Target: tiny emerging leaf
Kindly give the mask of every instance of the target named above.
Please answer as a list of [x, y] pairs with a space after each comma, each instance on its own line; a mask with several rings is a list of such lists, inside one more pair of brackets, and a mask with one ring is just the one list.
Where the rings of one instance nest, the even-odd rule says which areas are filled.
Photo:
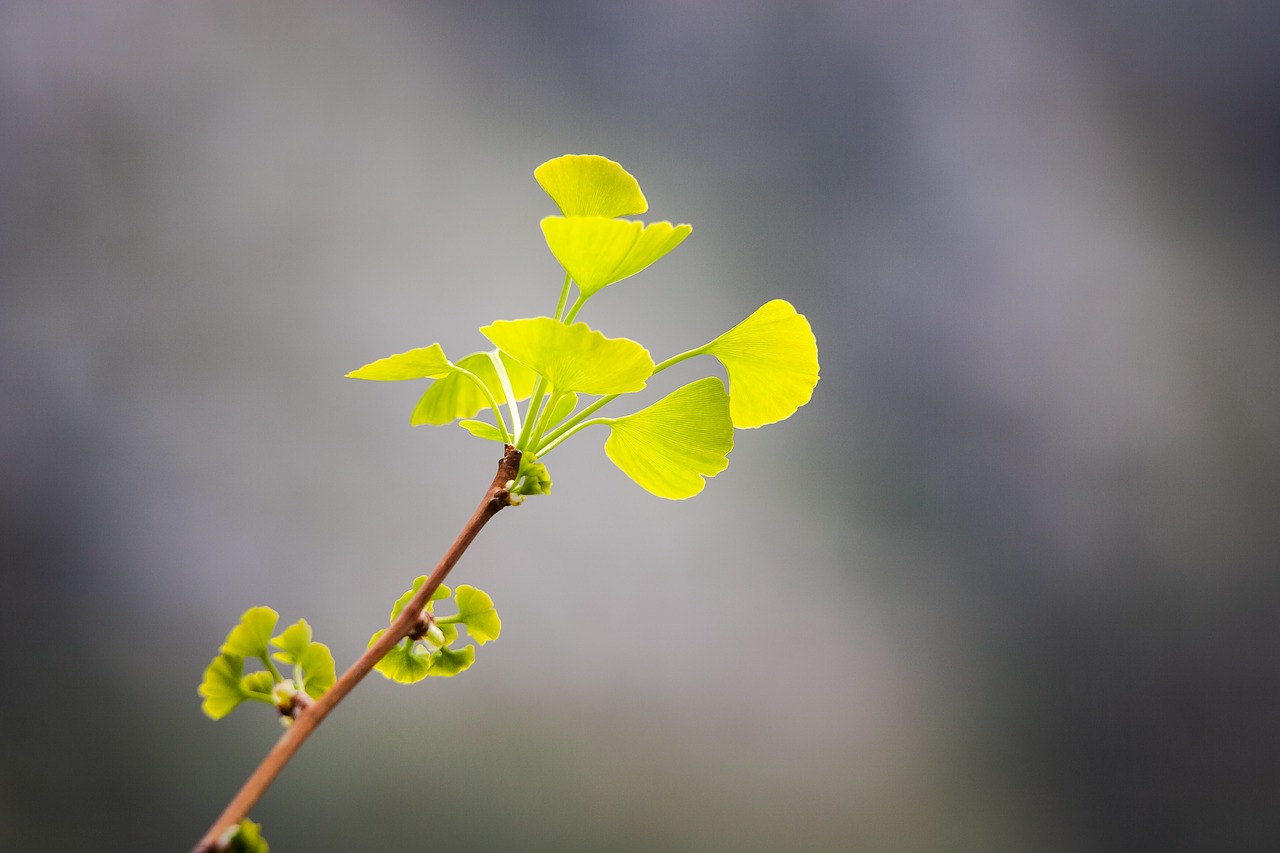
[[619, 164], [600, 155], [564, 155], [541, 164], [534, 172], [535, 179], [559, 207], [564, 216], [595, 216], [612, 217], [643, 214], [649, 207], [636, 179]]
[[643, 389], [655, 366], [647, 350], [635, 341], [623, 338], [610, 338], [582, 323], [567, 325], [549, 317], [540, 317], [508, 321], [497, 321], [479, 330], [496, 346], [516, 360], [546, 377], [557, 393], [578, 392], [603, 395], [633, 392]]
[[269, 853], [269, 847], [261, 832], [261, 825], [246, 818], [225, 833], [218, 849], [227, 853]]
[[606, 454], [624, 473], [653, 494], [670, 499], [685, 499], [699, 493], [704, 488], [704, 477], [713, 477], [728, 466], [727, 456], [733, 446], [733, 427], [729, 414], [729, 398], [720, 379], [709, 377], [682, 387], [656, 403], [634, 414], [604, 421], [610, 425], [611, 433], [605, 444]]
[[789, 303], [781, 299], [768, 302], [735, 327], [701, 348], [702, 352], [712, 354], [725, 365], [729, 380], [730, 410], [734, 425], [739, 428], [755, 428], [785, 419], [810, 400], [819, 378], [819, 367], [816, 341], [808, 320]]
[[666, 221], [648, 224], [636, 221], [590, 216], [554, 217], [543, 218], [541, 225], [549, 249], [577, 284], [583, 297], [589, 297], [604, 287], [638, 273], [678, 246], [692, 232], [691, 224], [674, 225]]

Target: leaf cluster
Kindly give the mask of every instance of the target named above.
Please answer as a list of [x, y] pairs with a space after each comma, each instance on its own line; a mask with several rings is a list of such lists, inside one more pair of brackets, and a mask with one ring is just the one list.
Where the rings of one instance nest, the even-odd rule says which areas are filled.
[[[533, 175], [561, 211], [543, 219], [540, 226], [549, 249], [566, 273], [556, 310], [549, 316], [497, 321], [478, 329], [494, 348], [450, 361], [438, 343], [383, 358], [350, 372], [349, 377], [376, 381], [433, 380], [412, 411], [411, 423], [441, 425], [457, 420], [476, 437], [515, 445], [528, 459], [510, 490], [517, 496], [550, 493], [551, 479], [541, 459], [570, 437], [590, 426], [606, 426], [605, 454], [616, 466], [649, 492], [668, 499], [684, 499], [701, 492], [707, 479], [726, 469], [735, 429], [754, 428], [784, 420], [809, 401], [820, 376], [816, 342], [808, 320], [783, 299], [770, 301], [714, 340], [656, 363], [643, 345], [625, 338], [612, 338], [576, 319], [586, 302], [605, 288], [636, 275], [681, 244], [692, 233], [691, 225], [625, 219], [648, 211], [648, 203], [635, 178], [615, 162], [597, 155], [564, 155], [538, 166]], [[700, 355], [711, 355], [725, 366], [729, 388], [714, 377], [693, 381], [639, 412], [613, 417], [591, 417], [617, 397], [643, 390], [652, 377], [675, 364]], [[579, 407], [583, 395], [595, 398]], [[493, 420], [476, 419], [486, 411]]]
[[[287, 724], [301, 702], [321, 697], [336, 681], [334, 658], [326, 645], [312, 640], [312, 629], [304, 618], [289, 626], [276, 636], [272, 636], [280, 615], [270, 607], [258, 606], [245, 611], [237, 625], [231, 629], [218, 654], [206, 669], [198, 693], [203, 698], [202, 711], [214, 721], [224, 717], [246, 700], [259, 701], [276, 707]], [[245, 662], [254, 657], [263, 664], [264, 669], [245, 674]], [[284, 675], [277, 664], [290, 668], [289, 676]]]
[[[400, 683], [413, 683], [430, 676], [451, 677], [469, 668], [475, 661], [475, 646], [470, 644], [460, 649], [451, 648], [459, 639], [458, 625], [465, 627], [469, 637], [482, 645], [498, 638], [501, 630], [501, 621], [488, 594], [470, 585], [459, 585], [455, 593], [443, 585], [435, 590], [420, 617], [420, 628], [398, 643], [375, 665], [375, 669], [387, 678]], [[418, 576], [410, 588], [393, 605], [389, 622], [394, 623], [426, 581], [427, 576]], [[458, 611], [451, 615], [440, 616], [433, 611], [436, 601], [448, 599], [452, 594]], [[383, 628], [372, 636], [368, 644], [371, 648], [387, 631]]]

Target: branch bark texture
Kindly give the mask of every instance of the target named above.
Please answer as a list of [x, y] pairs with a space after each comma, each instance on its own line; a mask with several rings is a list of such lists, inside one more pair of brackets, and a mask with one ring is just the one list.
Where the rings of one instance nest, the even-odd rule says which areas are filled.
[[489, 519], [512, 502], [507, 485], [517, 478], [521, 452], [511, 445], [507, 445], [497, 473], [479, 505], [443, 556], [425, 583], [384, 634], [318, 699], [300, 711], [294, 720], [194, 849], [192, 853], [216, 853], [222, 833], [243, 820], [292, 757], [321, 722], [394, 646], [414, 631], [420, 620], [420, 615], [434, 593]]

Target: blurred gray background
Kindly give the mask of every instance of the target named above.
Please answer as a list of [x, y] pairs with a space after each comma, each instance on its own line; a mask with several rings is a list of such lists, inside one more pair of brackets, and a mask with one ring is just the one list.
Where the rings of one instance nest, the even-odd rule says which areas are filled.
[[812, 318], [824, 372], [812, 403], [783, 425], [738, 434], [730, 468], [690, 502], [668, 503], [644, 493], [604, 459], [602, 431], [588, 432], [551, 457], [555, 494], [498, 516], [455, 573], [495, 596], [505, 631], [464, 677], [403, 688], [374, 678], [336, 712], [255, 810], [275, 850], [1270, 851], [1280, 847], [1280, 8], [1268, 0], [1098, 0], [310, 3], [8, 2], [0, 6], [0, 703], [0, 850], [188, 850], [280, 731], [256, 705], [214, 725], [200, 715], [195, 687], [222, 637], [246, 606], [269, 603], [289, 622], [305, 616], [345, 667], [412, 579], [432, 565], [481, 496], [498, 456], [457, 428], [408, 428], [417, 388], [343, 381], [343, 373], [375, 357], [438, 340], [455, 355], [481, 348], [480, 324], [552, 311], [561, 277], [536, 224], [554, 210], [530, 172], [562, 152], [605, 153], [638, 176], [656, 218], [694, 223], [693, 237], [654, 268], [597, 296], [582, 317], [612, 335], [639, 338], [660, 358], [706, 341], [777, 296]]

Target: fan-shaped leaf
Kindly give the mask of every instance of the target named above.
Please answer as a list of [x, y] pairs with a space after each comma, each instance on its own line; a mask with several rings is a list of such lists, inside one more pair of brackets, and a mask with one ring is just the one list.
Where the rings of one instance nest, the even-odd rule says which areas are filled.
[[458, 609], [458, 616], [467, 628], [468, 634], [482, 645], [498, 638], [501, 628], [501, 623], [490, 596], [481, 590], [468, 585], [458, 585], [455, 596]]
[[302, 688], [313, 698], [317, 698], [330, 688], [336, 679], [336, 668], [331, 652], [324, 644], [312, 641], [312, 630], [304, 618], [288, 628], [270, 642], [282, 650], [274, 654], [275, 659], [287, 665], [292, 665], [300, 669], [302, 677]]
[[277, 636], [271, 639], [271, 644], [282, 650], [273, 655], [275, 659], [289, 665], [296, 664], [305, 653], [312, 640], [312, 629], [304, 618], [289, 626]]
[[555, 202], [564, 216], [595, 216], [612, 217], [643, 214], [648, 208], [647, 202], [636, 180], [617, 163], [599, 155], [565, 155], [545, 162], [534, 171], [535, 179]]
[[545, 376], [557, 392], [579, 392], [602, 395], [632, 392], [642, 389], [654, 366], [648, 351], [638, 343], [624, 338], [609, 338], [582, 323], [567, 325], [546, 316], [510, 321], [498, 321], [479, 330], [501, 350], [531, 369]]
[[765, 304], [742, 322], [701, 349], [719, 359], [725, 366], [729, 378], [730, 410], [734, 426], [741, 428], [755, 428], [785, 419], [810, 400], [819, 378], [819, 367], [816, 341], [808, 320], [785, 300], [774, 300]]
[[220, 650], [224, 653], [238, 656], [242, 658], [257, 657], [265, 661], [269, 653], [268, 644], [278, 619], [278, 613], [269, 607], [259, 606], [251, 608], [243, 613], [239, 624], [231, 630]]
[[[411, 424], [415, 426], [424, 424], [444, 425], [458, 418], [472, 418], [489, 407], [489, 401], [474, 381], [461, 373], [453, 372], [430, 385], [418, 402], [411, 416]], [[505, 395], [488, 353], [481, 352], [468, 355], [457, 361], [457, 366], [474, 374], [484, 383], [499, 403], [505, 402]], [[533, 371], [504, 354], [501, 356], [517, 401], [523, 400], [531, 395], [537, 377]]]
[[[391, 612], [390, 622], [394, 622], [401, 612], [407, 606], [414, 596], [427, 580], [427, 576], [421, 575], [415, 579], [410, 589], [403, 594], [395, 603]], [[427, 605], [429, 611], [433, 609], [432, 602], [449, 597], [451, 593], [450, 588], [442, 584], [433, 593]]]
[[436, 676], [451, 677], [467, 669], [474, 663], [475, 655], [475, 645], [469, 645], [459, 650], [442, 648], [432, 654], [430, 667], [425, 674], [429, 676]]
[[201, 708], [204, 714], [215, 721], [226, 716], [247, 698], [241, 686], [241, 680], [243, 673], [243, 658], [236, 655], [223, 653], [214, 658], [203, 674], [203, 680], [197, 692], [204, 700]]
[[[375, 665], [375, 669], [387, 678], [400, 683], [414, 683], [425, 677], [432, 664], [432, 652], [421, 644], [406, 640], [396, 645]], [[369, 643], [370, 647], [385, 633], [385, 629], [375, 633]]]
[[548, 247], [577, 284], [583, 296], [588, 297], [604, 287], [638, 273], [675, 248], [692, 232], [689, 224], [674, 225], [665, 221], [646, 225], [641, 222], [594, 216], [553, 217], [544, 218], [541, 224]]
[[475, 436], [483, 439], [501, 442], [505, 442], [507, 440], [496, 426], [483, 421], [469, 419], [460, 421], [459, 425]]
[[699, 493], [704, 487], [704, 477], [713, 477], [728, 466], [727, 456], [733, 446], [733, 427], [729, 414], [729, 397], [719, 379], [711, 377], [684, 386], [651, 406], [634, 414], [610, 420], [611, 434], [605, 445], [605, 452], [613, 462], [641, 486], [656, 495], [670, 499], [684, 499]]
[[445, 376], [453, 371], [454, 366], [446, 357], [440, 345], [437, 343], [425, 348], [416, 348], [403, 353], [396, 354], [374, 361], [346, 374], [347, 377], [376, 381], [399, 381], [426, 378], [437, 378]]

